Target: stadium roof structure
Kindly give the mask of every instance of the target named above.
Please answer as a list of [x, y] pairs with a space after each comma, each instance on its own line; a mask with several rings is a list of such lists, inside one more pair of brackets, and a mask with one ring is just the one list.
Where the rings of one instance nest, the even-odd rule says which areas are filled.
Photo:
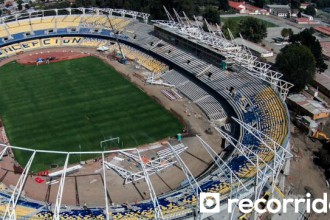
[[155, 20], [152, 21], [169, 29], [174, 33], [178, 33], [182, 35], [186, 35], [188, 40], [192, 41], [192, 39], [198, 40], [200, 42], [218, 50], [229, 60], [232, 60], [239, 65], [247, 69], [247, 73], [255, 77], [267, 82], [277, 91], [278, 91], [283, 100], [285, 100], [289, 91], [294, 85], [281, 79], [282, 74], [271, 69], [271, 65], [258, 61], [257, 57], [253, 55], [247, 47], [238, 45], [230, 31], [231, 41], [226, 39], [219, 26], [216, 26], [216, 30], [213, 30], [205, 19], [206, 24], [209, 32], [205, 32], [202, 27], [191, 22], [183, 11], [183, 18], [173, 9], [175, 17], [170, 14], [168, 10], [164, 7], [169, 20]]
[[19, 13], [12, 15], [5, 15], [0, 17], [0, 24], [2, 24], [6, 22], [15, 21], [23, 19], [29, 19], [40, 16], [43, 16], [50, 12], [55, 14], [53, 15], [61, 15], [61, 12], [67, 12], [69, 16], [70, 15], [76, 10], [76, 11], [80, 11], [83, 15], [92, 12], [96, 14], [97, 15], [102, 15], [102, 13], [106, 13], [110, 15], [110, 16], [115, 15], [123, 17], [128, 16], [134, 19], [140, 18], [141, 19], [146, 23], [147, 23], [150, 16], [150, 14], [129, 10], [124, 9], [102, 8], [85, 8], [81, 7], [79, 8], [69, 8], [57, 9], [41, 10], [31, 11], [20, 13]]
[[[155, 164], [161, 165], [160, 161], [153, 161], [151, 165], [143, 159], [140, 149], [135, 148], [131, 149], [114, 151], [80, 152], [62, 152], [30, 149], [5, 145], [0, 145], [2, 149], [0, 155], [1, 159], [9, 148], [29, 152], [31, 156], [20, 177], [6, 206], [5, 218], [15, 219], [15, 209], [22, 193], [25, 181], [38, 153], [60, 154], [65, 156], [63, 171], [67, 170], [70, 156], [80, 154], [100, 154], [102, 158], [102, 176], [106, 178], [105, 171], [108, 167], [105, 161], [105, 154], [111, 153], [120, 154], [125, 154], [139, 163], [140, 173], [128, 173], [122, 169], [115, 170], [129, 181], [141, 178], [145, 180], [150, 198], [137, 204], [130, 204], [125, 206], [130, 214], [135, 211], [130, 207], [139, 208], [148, 211], [152, 210], [152, 218], [157, 219], [167, 218], [163, 214], [163, 209], [168, 202], [169, 197], [174, 198], [179, 194], [186, 197], [183, 199], [190, 199], [195, 198], [196, 205], [192, 204], [187, 208], [190, 214], [197, 215], [199, 219], [202, 215], [198, 212], [199, 204], [199, 193], [209, 190], [210, 184], [228, 184], [229, 191], [221, 197], [223, 204], [229, 198], [243, 198], [252, 197], [256, 199], [260, 197], [266, 187], [274, 192], [281, 169], [286, 160], [293, 156], [290, 152], [290, 124], [285, 124], [289, 119], [284, 101], [292, 84], [281, 80], [281, 74], [272, 70], [269, 64], [258, 61], [256, 57], [252, 55], [248, 48], [239, 46], [234, 39], [227, 40], [218, 26], [215, 31], [207, 24], [209, 32], [203, 31], [201, 27], [192, 24], [185, 14], [183, 20], [175, 10], [176, 21], [166, 9], [169, 20], [165, 21], [154, 21], [159, 25], [170, 30], [175, 33], [185, 36], [188, 40], [222, 52], [224, 56], [245, 71], [240, 71], [236, 74], [248, 73], [239, 80], [239, 77], [231, 79], [229, 74], [228, 79], [237, 82], [242, 81], [240, 85], [250, 85], [250, 88], [246, 87], [242, 91], [249, 93], [249, 89], [256, 90], [253, 84], [245, 80], [253, 80], [254, 83], [258, 82], [261, 88], [265, 89], [264, 97], [260, 97], [262, 107], [279, 107], [271, 109], [275, 115], [265, 115], [274, 120], [268, 122], [272, 124], [264, 124], [262, 128], [260, 123], [244, 121], [246, 117], [245, 112], [240, 105], [241, 96], [238, 101], [231, 96], [228, 91], [221, 88], [219, 95], [223, 95], [235, 107], [234, 111], [240, 111], [241, 115], [231, 118], [233, 123], [239, 126], [240, 137], [236, 138], [232, 136], [222, 127], [215, 127], [216, 132], [222, 137], [226, 139], [226, 147], [230, 145], [234, 152], [222, 157], [207, 143], [199, 136], [195, 136], [202, 146], [202, 148], [211, 158], [212, 165], [208, 171], [196, 178], [180, 156], [182, 148], [178, 148], [169, 143], [165, 157], [170, 157], [169, 164], [175, 161], [180, 170], [184, 174], [185, 182], [181, 187], [167, 194], [156, 195], [154, 186], [150, 179], [150, 175], [155, 171]], [[121, 40], [131, 45], [135, 44], [142, 50], [157, 53], [157, 49], [164, 49], [155, 47], [163, 41], [153, 35], [148, 35], [149, 31], [141, 34], [141, 39], [127, 38]], [[127, 15], [133, 18], [147, 19], [147, 14], [123, 10], [88, 8], [81, 8], [77, 9], [61, 9], [70, 14], [76, 10], [82, 12], [82, 16], [91, 11], [97, 15], [114, 13], [123, 16]], [[56, 197], [56, 202], [53, 211], [55, 220], [61, 219], [60, 215], [66, 177], [66, 172], [62, 172]], [[34, 16], [48, 16], [42, 11], [37, 11], [36, 14], [25, 14], [2, 18], [1, 22], [17, 21], [19, 18], [32, 20]], [[245, 161], [243, 166], [252, 167], [253, 177], [242, 178], [237, 174], [242, 166], [242, 161]], [[105, 218], [110, 219], [110, 210], [115, 209], [108, 201], [106, 184], [104, 184]], [[215, 72], [221, 72], [219, 68], [205, 62], [206, 68], [194, 75], [198, 77], [210, 68], [214, 68]], [[175, 52], [189, 58], [198, 59], [178, 48]], [[260, 100], [251, 93], [250, 105], [255, 105]], [[280, 131], [271, 129], [273, 124], [280, 125]], [[259, 114], [268, 113], [268, 109], [259, 109]], [[182, 69], [182, 60], [175, 60]], [[165, 48], [172, 48], [172, 45], [163, 43]], [[272, 138], [276, 136], [282, 138], [277, 142]], [[61, 16], [56, 8], [54, 16]], [[158, 53], [159, 56], [166, 58], [165, 53]], [[142, 30], [141, 26], [137, 25], [135, 30]], [[49, 37], [48, 33], [43, 32], [43, 37]], [[271, 133], [267, 134], [262, 129], [268, 129]], [[167, 59], [174, 63], [170, 54]], [[113, 39], [108, 32], [107, 39]], [[255, 144], [258, 149], [250, 149]], [[152, 46], [148, 40], [155, 41]], [[207, 98], [211, 96], [207, 94], [203, 98]], [[209, 87], [213, 86], [209, 80]], [[96, 38], [98, 33], [93, 33]], [[149, 26], [144, 30], [150, 30]], [[112, 166], [108, 164], [113, 169], [117, 169]], [[189, 81], [185, 81], [190, 86]], [[117, 211], [120, 215], [122, 211]], [[91, 36], [90, 32], [87, 36]]]
[[252, 50], [253, 51], [255, 51], [261, 55], [261, 57], [269, 57], [273, 56], [273, 52], [269, 50], [266, 49], [266, 48], [254, 43], [250, 41], [245, 40], [241, 38], [237, 38], [233, 39], [237, 42], [237, 44], [242, 46], [242, 45]]

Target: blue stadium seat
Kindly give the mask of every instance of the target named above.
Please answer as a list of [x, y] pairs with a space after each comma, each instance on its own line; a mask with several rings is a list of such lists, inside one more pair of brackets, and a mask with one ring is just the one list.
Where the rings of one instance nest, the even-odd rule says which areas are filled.
[[61, 29], [57, 29], [57, 33], [60, 34], [64, 34], [68, 33], [66, 28], [59, 28]]
[[37, 30], [33, 32], [35, 33], [34, 34], [37, 36], [44, 36], [45, 34], [45, 30]]
[[25, 39], [25, 34], [23, 33], [20, 33], [16, 34], [12, 35], [12, 36], [14, 39], [15, 40], [20, 40]]
[[88, 28], [80, 28], [79, 33], [83, 34], [87, 34], [90, 33], [90, 29]]

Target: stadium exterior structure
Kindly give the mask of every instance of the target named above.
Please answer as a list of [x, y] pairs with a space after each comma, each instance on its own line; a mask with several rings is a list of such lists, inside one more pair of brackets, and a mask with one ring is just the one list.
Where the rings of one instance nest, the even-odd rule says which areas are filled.
[[[288, 111], [284, 101], [292, 85], [280, 79], [281, 74], [271, 70], [269, 65], [258, 61], [246, 48], [238, 46], [235, 42], [225, 39], [220, 29], [214, 30], [209, 26], [209, 32], [204, 32], [201, 27], [195, 25], [184, 15], [182, 19], [175, 10], [175, 20], [165, 8], [169, 19], [165, 21], [155, 21], [156, 33], [151, 25], [144, 24], [148, 21], [148, 14], [125, 10], [115, 9], [83, 8], [71, 8], [40, 11], [4, 16], [0, 20], [0, 61], [21, 52], [43, 47], [64, 46], [79, 46], [79, 44], [51, 41], [56, 37], [64, 38], [76, 37], [118, 40], [123, 43], [159, 59], [175, 69], [163, 74], [162, 80], [174, 86], [182, 93], [201, 107], [209, 117], [211, 124], [226, 141], [226, 153], [219, 155], [198, 135], [197, 138], [215, 163], [201, 176], [195, 178], [174, 147], [168, 143], [168, 148], [187, 179], [180, 188], [163, 195], [157, 195], [150, 180], [150, 168], [144, 164], [138, 149], [92, 152], [57, 152], [36, 150], [2, 144], [1, 159], [9, 148], [32, 152], [31, 158], [24, 168], [21, 177], [9, 196], [3, 195], [8, 199], [3, 219], [17, 219], [15, 210], [21, 202], [40, 208], [42, 203], [28, 201], [20, 196], [36, 154], [41, 153], [53, 153], [67, 155], [63, 170], [67, 169], [70, 155], [79, 154], [101, 154], [104, 162], [104, 155], [110, 153], [129, 153], [140, 162], [143, 175], [149, 191], [151, 199], [137, 204], [126, 204], [119, 207], [110, 205], [107, 196], [107, 184], [104, 184], [104, 193], [105, 207], [97, 210], [101, 219], [123, 219], [128, 218], [151, 219], [202, 219], [209, 216], [199, 212], [199, 192], [220, 192], [222, 208], [227, 207], [227, 198], [259, 198], [267, 191], [274, 192], [279, 174], [286, 160], [290, 158], [290, 132]], [[216, 64], [217, 60], [208, 62], [168, 42], [168, 40], [157, 37], [157, 30], [184, 39], [187, 44], [203, 47], [204, 52], [209, 50], [214, 54], [220, 53], [219, 57], [224, 57], [230, 71], [226, 71]], [[62, 172], [54, 209], [40, 211], [39, 216], [52, 216], [56, 219], [73, 214], [61, 210], [61, 206], [66, 172]], [[221, 105], [229, 104], [230, 108], [225, 108], [221, 115], [209, 112], [202, 101], [211, 98], [209, 94], [216, 96]], [[222, 119], [231, 117], [229, 121], [232, 129], [226, 129], [214, 115], [218, 116]], [[209, 93], [195, 97], [190, 89], [205, 88]], [[221, 218], [235, 219], [240, 213], [229, 214], [221, 211]], [[114, 29], [110, 29], [108, 19], [119, 20]], [[47, 38], [49, 45], [32, 43]], [[106, 163], [103, 163], [103, 178], [106, 179]], [[75, 214], [85, 215], [83, 210], [76, 210]], [[157, 83], [151, 78], [146, 81], [151, 84]], [[137, 19], [142, 19], [145, 23], [140, 23]], [[227, 112], [232, 108], [235, 113]]]

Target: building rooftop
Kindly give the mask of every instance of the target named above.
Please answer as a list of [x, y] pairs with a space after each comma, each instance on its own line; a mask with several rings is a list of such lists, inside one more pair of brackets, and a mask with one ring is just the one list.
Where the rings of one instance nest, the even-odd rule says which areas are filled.
[[325, 26], [321, 26], [313, 28], [317, 31], [329, 36], [330, 36], [330, 28]]
[[303, 17], [299, 18], [297, 18], [295, 19], [297, 23], [307, 23], [311, 22], [309, 18]]
[[247, 40], [243, 40], [240, 38], [236, 38], [235, 40], [239, 45], [243, 45], [251, 49], [252, 50], [257, 52], [261, 54], [267, 54], [272, 52], [271, 50], [267, 50], [267, 49], [259, 45]]
[[229, 6], [235, 9], [236, 10], [240, 11], [241, 10], [244, 8], [249, 11], [251, 12], [263, 10], [263, 9], [249, 4], [244, 2], [240, 2], [228, 1]]
[[322, 51], [323, 55], [329, 58], [330, 58], [330, 42], [328, 41], [324, 41], [326, 42], [320, 42], [322, 49]]
[[273, 8], [272, 10], [277, 12], [278, 13], [289, 13], [290, 11], [290, 9], [286, 8]]
[[281, 8], [290, 9], [290, 6], [288, 5], [274, 5], [271, 4], [267, 5], [267, 7], [277, 9], [277, 8]]
[[298, 105], [302, 107], [314, 115], [323, 113], [327, 113], [330, 112], [330, 109], [327, 107], [322, 103], [318, 101], [313, 100], [313, 98], [312, 97], [308, 97], [302, 94], [292, 94], [294, 95], [289, 95], [288, 98], [290, 101], [294, 102]]
[[241, 7], [240, 6], [245, 3], [241, 2], [228, 1], [229, 6], [237, 10], [241, 10], [243, 8]]

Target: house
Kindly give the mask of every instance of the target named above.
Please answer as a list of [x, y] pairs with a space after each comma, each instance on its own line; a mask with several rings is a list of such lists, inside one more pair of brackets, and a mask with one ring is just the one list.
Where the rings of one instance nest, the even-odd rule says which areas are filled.
[[313, 19], [313, 17], [309, 15], [302, 13], [301, 12], [301, 17], [299, 18], [295, 18], [295, 22], [299, 24], [319, 24], [320, 22]]
[[268, 13], [268, 11], [264, 9], [254, 6], [244, 2], [240, 2], [228, 1], [230, 7], [235, 10], [241, 14], [258, 14], [267, 15]]
[[316, 11], [317, 11], [316, 6], [316, 4], [314, 3], [301, 3], [300, 5], [300, 9], [301, 9], [305, 10], [307, 7], [311, 5], [314, 6], [315, 10]]
[[324, 41], [326, 42], [320, 42], [320, 44], [322, 48], [322, 52], [323, 56], [324, 56], [328, 59], [330, 59], [330, 42]]
[[322, 102], [321, 102], [306, 94], [292, 94], [287, 97], [287, 99], [288, 107], [293, 110], [298, 114], [301, 115], [305, 115], [310, 117], [314, 120], [328, 118], [330, 114], [330, 110], [326, 103]]
[[280, 17], [286, 17], [291, 16], [291, 9], [289, 5], [268, 5], [265, 7], [269, 12], [270, 14]]
[[315, 30], [320, 33], [325, 35], [330, 36], [330, 28], [326, 26], [321, 26], [317, 27], [314, 27]]
[[289, 17], [297, 17], [299, 12], [299, 9], [291, 9], [291, 16]]
[[301, 9], [305, 10], [310, 4], [311, 3], [301, 3], [300, 5], [300, 9]]
[[311, 22], [308, 18], [304, 17], [300, 17], [302, 18], [295, 18], [294, 21], [299, 24], [310, 24]]

